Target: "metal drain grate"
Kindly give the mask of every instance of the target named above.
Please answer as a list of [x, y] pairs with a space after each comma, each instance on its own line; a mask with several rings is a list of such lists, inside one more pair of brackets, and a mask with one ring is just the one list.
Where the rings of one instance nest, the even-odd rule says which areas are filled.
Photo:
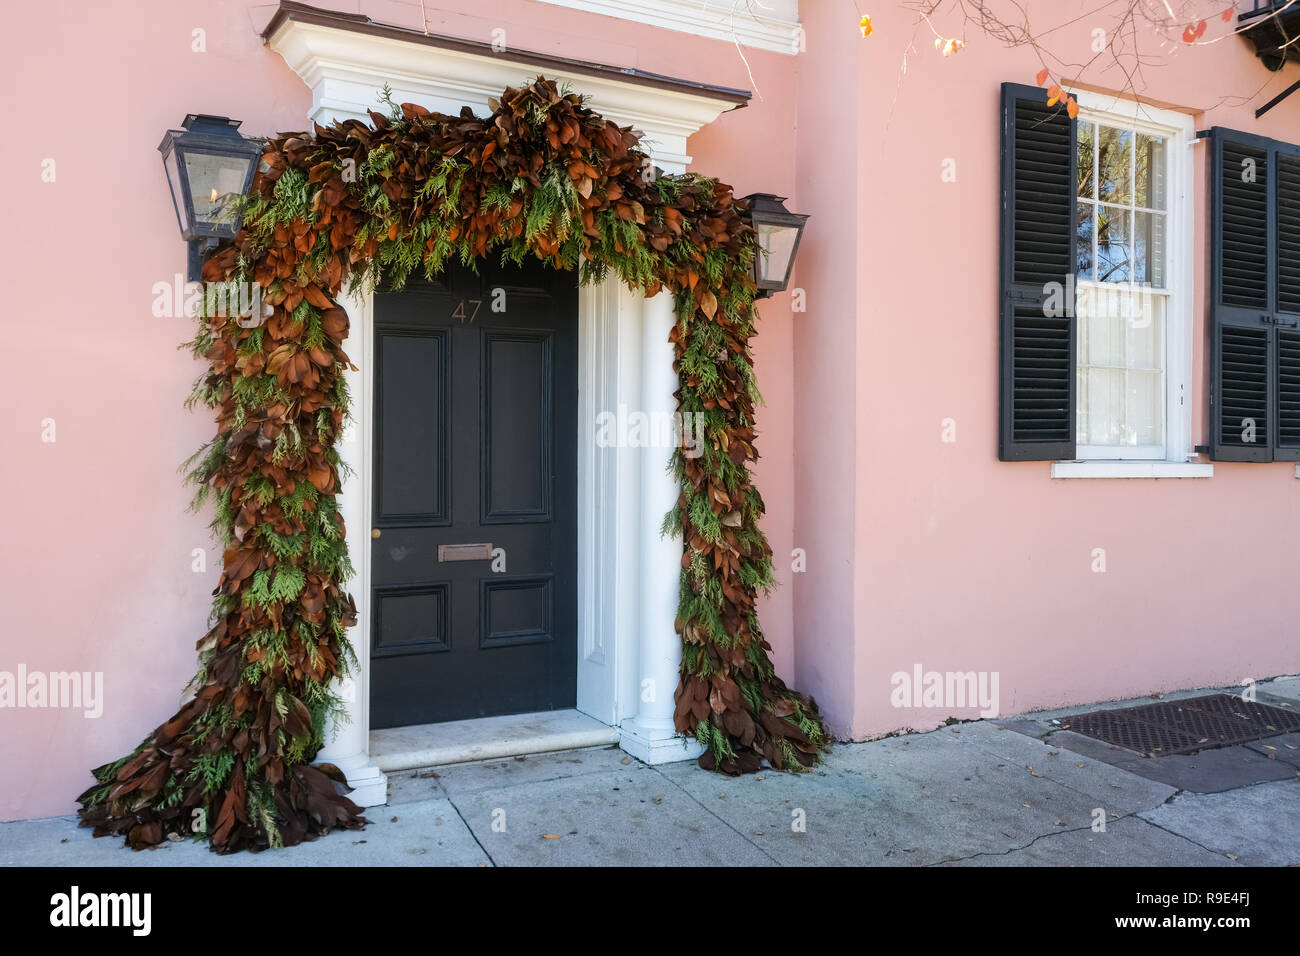
[[1061, 718], [1060, 727], [1107, 743], [1152, 756], [1183, 754], [1252, 741], [1300, 730], [1300, 714], [1225, 694], [1218, 694], [1175, 701], [1165, 701], [1137, 707], [1107, 710]]

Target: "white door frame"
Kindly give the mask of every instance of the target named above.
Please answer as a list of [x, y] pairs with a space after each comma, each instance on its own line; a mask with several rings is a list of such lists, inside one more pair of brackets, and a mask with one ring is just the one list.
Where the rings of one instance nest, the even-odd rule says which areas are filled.
[[[673, 712], [681, 649], [675, 630], [682, 538], [660, 536], [661, 521], [680, 495], [665, 447], [597, 447], [597, 415], [626, 409], [653, 415], [675, 413], [677, 380], [668, 336], [676, 317], [668, 292], [649, 299], [625, 289], [613, 275], [600, 284], [582, 287], [579, 292], [578, 527], [578, 636], [577, 709], [620, 730], [621, 747], [652, 764], [694, 757], [700, 748], [675, 734]], [[281, 18], [271, 24], [267, 41], [313, 89], [311, 120], [324, 124], [349, 117], [366, 121], [385, 83], [395, 99], [454, 114], [465, 104], [481, 115], [489, 114], [488, 99], [529, 74], [529, 66], [459, 49], [439, 49], [406, 39]], [[347, 586], [357, 602], [358, 623], [350, 635], [360, 668], [339, 688], [350, 719], [333, 727], [319, 758], [339, 765], [355, 789], [350, 797], [365, 807], [386, 803], [386, 778], [369, 756], [373, 420], [373, 290], [343, 297], [351, 328], [343, 347], [358, 370], [345, 372], [352, 400], [351, 419], [338, 448], [349, 469], [338, 501], [355, 574]], [[686, 171], [686, 136], [736, 104], [733, 100], [587, 75], [557, 76], [553, 63], [542, 63], [530, 73], [543, 72], [590, 96], [593, 106], [609, 119], [647, 131], [647, 151], [665, 173]]]

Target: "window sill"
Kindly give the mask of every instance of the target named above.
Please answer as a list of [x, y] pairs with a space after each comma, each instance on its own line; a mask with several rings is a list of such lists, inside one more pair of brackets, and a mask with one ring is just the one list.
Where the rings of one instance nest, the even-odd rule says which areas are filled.
[[[1131, 461], [1060, 461], [1051, 463], [1051, 478], [1211, 478], [1215, 469], [1212, 463], [1189, 462]], [[1296, 476], [1300, 478], [1300, 467]]]

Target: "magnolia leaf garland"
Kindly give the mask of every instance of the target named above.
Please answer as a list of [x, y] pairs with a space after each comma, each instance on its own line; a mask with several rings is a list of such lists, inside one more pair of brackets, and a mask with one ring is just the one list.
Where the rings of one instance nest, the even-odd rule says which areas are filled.
[[342, 585], [351, 572], [337, 500], [342, 462], [335, 448], [347, 414], [347, 313], [336, 304], [346, 282], [400, 288], [417, 269], [432, 277], [450, 260], [470, 265], [489, 254], [517, 264], [531, 255], [596, 282], [610, 271], [647, 297], [667, 288], [674, 295], [678, 320], [672, 332], [680, 412], [703, 415], [702, 455], [672, 457], [682, 493], [664, 531], [684, 534], [678, 629], [684, 644], [675, 725], [704, 744], [701, 766], [734, 774], [770, 767], [796, 771], [819, 762], [831, 739], [814, 703], [776, 678], [755, 610], [756, 596], [772, 586], [771, 550], [759, 527], [764, 503], [751, 482], [756, 390], [751, 362], [756, 239], [729, 187], [693, 173], [650, 179], [637, 132], [610, 123], [541, 76], [533, 84], [505, 91], [490, 117], [440, 115], [407, 103], [391, 112], [271, 139], [243, 210], [243, 229], [204, 263], [204, 283], [258, 283], [269, 313], [250, 321], [205, 299], [192, 350], [209, 364], [191, 399], [215, 411], [218, 435], [191, 460], [196, 506], [214, 504], [213, 529], [226, 548], [209, 630], [201, 640], [193, 696], [130, 755], [93, 771], [98, 783], [80, 796], [82, 824], [141, 848], [197, 835], [218, 852], [285, 846], [365, 823], [337, 767], [314, 764], [331, 714], [343, 715], [333, 687], [356, 663], [345, 633], [357, 614]]

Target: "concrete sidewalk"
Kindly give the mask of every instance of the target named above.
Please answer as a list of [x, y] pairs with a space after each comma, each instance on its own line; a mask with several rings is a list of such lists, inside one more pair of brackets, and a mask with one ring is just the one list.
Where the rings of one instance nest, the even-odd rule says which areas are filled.
[[[770, 772], [734, 779], [700, 770], [691, 762], [649, 768], [613, 748], [502, 759], [390, 775], [390, 803], [366, 811], [373, 824], [361, 832], [342, 832], [287, 851], [221, 857], [189, 842], [133, 854], [117, 840], [94, 839], [70, 817], [0, 824], [0, 865], [274, 866], [279, 865], [899, 865], [903, 866], [1144, 865], [1300, 865], [1300, 734], [1183, 757], [1144, 758], [1059, 729], [1052, 718], [1097, 708], [1075, 707], [1063, 712], [954, 725], [930, 732], [837, 746], [821, 769], [799, 776]], [[1300, 679], [1260, 685], [1259, 701], [1300, 708]], [[1165, 700], [1208, 693], [1204, 690], [1166, 695]], [[1092, 828], [1104, 810], [1105, 832]]]

